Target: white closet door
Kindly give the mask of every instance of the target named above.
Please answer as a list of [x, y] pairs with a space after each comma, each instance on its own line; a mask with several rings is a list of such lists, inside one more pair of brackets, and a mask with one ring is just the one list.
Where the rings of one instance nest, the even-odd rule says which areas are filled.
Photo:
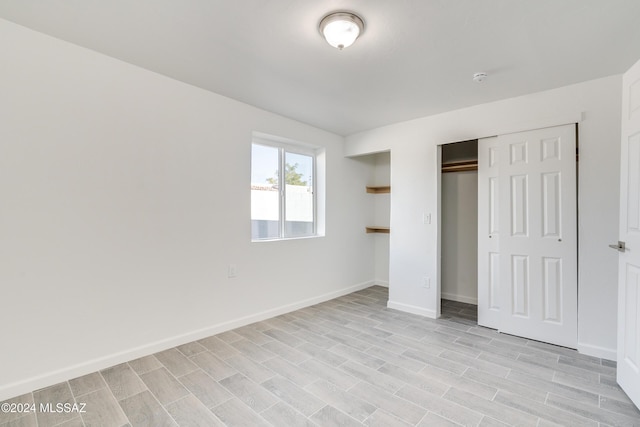
[[638, 62], [623, 77], [622, 139], [621, 148], [620, 228], [620, 239], [625, 245], [619, 245], [618, 315], [618, 324], [617, 381], [633, 402], [640, 407], [640, 62]]
[[485, 245], [479, 249], [479, 277], [479, 301], [484, 293], [483, 308], [479, 307], [479, 323], [507, 333], [574, 348], [577, 343], [577, 235], [576, 144], [575, 125], [562, 126], [504, 135], [479, 142], [479, 198], [486, 203], [483, 228]]
[[500, 236], [499, 223], [499, 182], [498, 137], [485, 138], [478, 141], [478, 324], [495, 329], [500, 329], [500, 310], [502, 303], [502, 297], [500, 292], [499, 243]]

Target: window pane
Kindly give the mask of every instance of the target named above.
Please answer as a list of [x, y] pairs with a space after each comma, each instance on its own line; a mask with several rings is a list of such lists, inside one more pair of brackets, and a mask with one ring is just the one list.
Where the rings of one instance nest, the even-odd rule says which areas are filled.
[[252, 240], [262, 239], [279, 238], [279, 233], [280, 201], [278, 187], [278, 176], [279, 150], [276, 148], [256, 144], [252, 144], [251, 183], [251, 206]]
[[286, 214], [285, 223], [285, 237], [292, 237], [313, 235], [314, 233], [313, 179], [313, 156], [285, 152], [285, 210]]

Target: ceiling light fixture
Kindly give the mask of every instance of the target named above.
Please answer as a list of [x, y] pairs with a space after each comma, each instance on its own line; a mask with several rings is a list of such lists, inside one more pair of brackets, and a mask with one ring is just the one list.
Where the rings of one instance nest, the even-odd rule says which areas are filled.
[[334, 12], [327, 15], [320, 21], [319, 28], [320, 32], [331, 46], [338, 48], [340, 50], [353, 44], [355, 41], [364, 30], [364, 21], [358, 16], [349, 12]]

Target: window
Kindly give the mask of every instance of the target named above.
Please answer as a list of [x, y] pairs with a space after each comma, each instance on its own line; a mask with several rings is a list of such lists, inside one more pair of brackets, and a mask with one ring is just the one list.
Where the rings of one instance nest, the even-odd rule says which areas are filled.
[[316, 169], [316, 150], [307, 147], [259, 138], [254, 138], [252, 145], [251, 170], [251, 220], [252, 240], [256, 241], [315, 236], [317, 232], [316, 215], [316, 193], [315, 189]]

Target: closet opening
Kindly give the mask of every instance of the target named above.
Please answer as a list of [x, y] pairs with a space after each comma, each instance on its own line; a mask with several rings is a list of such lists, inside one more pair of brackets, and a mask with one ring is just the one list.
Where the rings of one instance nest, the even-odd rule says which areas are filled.
[[441, 212], [441, 246], [440, 250], [441, 274], [441, 313], [444, 317], [455, 312], [477, 321], [478, 287], [478, 174], [477, 170], [478, 160], [478, 139], [441, 145], [441, 174], [440, 178]]
[[454, 309], [465, 314], [480, 326], [496, 329], [500, 332], [570, 348], [577, 347], [577, 229], [576, 128], [574, 124], [556, 126], [523, 131], [441, 146], [440, 205], [440, 311], [445, 317]]

